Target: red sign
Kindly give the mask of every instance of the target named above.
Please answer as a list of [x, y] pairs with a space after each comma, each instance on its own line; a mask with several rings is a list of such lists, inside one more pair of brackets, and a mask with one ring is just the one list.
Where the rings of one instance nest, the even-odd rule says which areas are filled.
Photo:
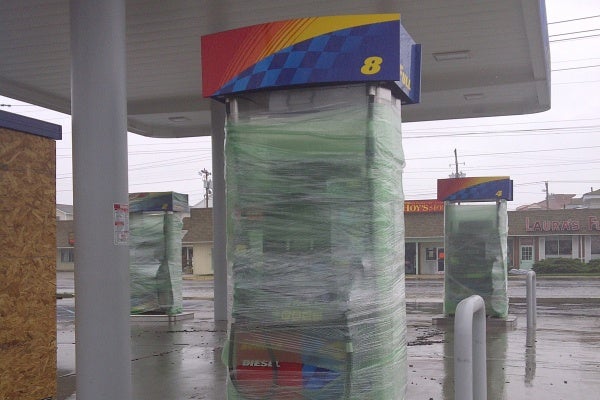
[[347, 355], [345, 342], [326, 338], [322, 339], [303, 335], [299, 332], [263, 331], [236, 331], [232, 343], [232, 353], [229, 361], [230, 377], [237, 392], [245, 398], [252, 399], [274, 398], [292, 400], [311, 398], [317, 398], [316, 393], [333, 390], [330, 384], [344, 375]]
[[429, 199], [427, 200], [406, 200], [404, 203], [404, 213], [439, 213], [444, 211], [444, 202], [433, 199]]
[[502, 176], [496, 177], [472, 177], [460, 178], [438, 179], [437, 186], [438, 200], [455, 202], [468, 201], [496, 201], [502, 199], [512, 201], [513, 197], [513, 184], [509, 177]]

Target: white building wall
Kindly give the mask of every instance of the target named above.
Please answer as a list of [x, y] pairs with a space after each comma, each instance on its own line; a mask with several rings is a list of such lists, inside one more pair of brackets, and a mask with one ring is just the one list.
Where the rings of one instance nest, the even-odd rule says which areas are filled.
[[212, 242], [208, 242], [206, 243], [195, 243], [193, 247], [193, 275], [211, 275], [214, 273], [212, 265]]

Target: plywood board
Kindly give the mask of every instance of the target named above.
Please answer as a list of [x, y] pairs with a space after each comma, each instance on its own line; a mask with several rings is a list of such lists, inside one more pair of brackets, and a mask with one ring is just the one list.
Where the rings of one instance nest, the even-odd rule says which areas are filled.
[[50, 139], [0, 128], [0, 231], [0, 319], [0, 399], [10, 399], [37, 400], [56, 395], [56, 282], [55, 157], [55, 141]]

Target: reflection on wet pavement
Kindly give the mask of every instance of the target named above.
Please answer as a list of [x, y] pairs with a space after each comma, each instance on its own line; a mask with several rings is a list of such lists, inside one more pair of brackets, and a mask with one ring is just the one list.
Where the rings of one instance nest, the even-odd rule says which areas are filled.
[[[517, 316], [517, 326], [513, 328], [487, 328], [488, 400], [518, 400], [533, 399], [556, 400], [566, 399], [589, 400], [597, 399], [600, 391], [600, 278], [591, 282], [563, 281], [548, 281], [538, 278], [538, 310], [537, 329], [532, 346], [527, 346], [525, 291], [524, 280], [509, 281], [509, 292], [511, 296], [510, 314]], [[192, 399], [225, 400], [226, 370], [220, 358], [226, 335], [226, 328], [213, 323], [212, 281], [186, 281], [184, 283], [184, 310], [194, 312], [196, 318], [172, 324], [134, 324], [131, 329], [134, 399]], [[408, 381], [406, 399], [454, 400], [453, 369], [453, 327], [432, 326], [432, 318], [442, 313], [443, 280], [426, 280], [422, 281], [407, 281], [406, 290], [407, 305]], [[75, 399], [75, 364], [74, 301], [71, 297], [57, 300], [58, 358], [58, 400]], [[69, 282], [62, 280], [61, 290], [69, 291]]]

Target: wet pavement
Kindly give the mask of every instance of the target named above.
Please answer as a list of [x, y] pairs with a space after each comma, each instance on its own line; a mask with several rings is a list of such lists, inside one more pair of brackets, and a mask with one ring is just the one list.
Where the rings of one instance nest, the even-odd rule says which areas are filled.
[[[537, 278], [538, 310], [536, 340], [533, 347], [526, 347], [525, 277], [509, 278], [510, 314], [517, 316], [517, 326], [513, 328], [487, 328], [488, 400], [544, 399], [549, 400], [591, 400], [600, 398], [600, 278], [552, 279]], [[132, 347], [133, 399], [155, 400], [162, 399], [196, 399], [225, 400], [226, 370], [220, 359], [223, 344], [226, 337], [226, 327], [213, 323], [213, 281], [186, 280], [183, 286], [184, 310], [194, 312], [194, 319], [173, 323], [136, 323], [131, 326]], [[432, 326], [432, 318], [442, 313], [443, 279], [430, 278], [406, 280], [408, 360], [407, 400], [453, 400], [453, 328]], [[62, 295], [57, 301], [58, 355], [58, 400], [75, 399], [75, 367], [74, 298]], [[58, 272], [57, 293], [73, 293], [73, 273]]]

